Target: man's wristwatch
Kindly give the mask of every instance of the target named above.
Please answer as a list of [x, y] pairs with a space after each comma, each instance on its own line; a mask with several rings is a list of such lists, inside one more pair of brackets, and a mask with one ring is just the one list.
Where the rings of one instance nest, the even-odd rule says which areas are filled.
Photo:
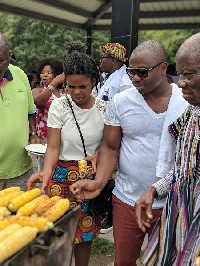
[[31, 136], [37, 135], [37, 133], [35, 132], [30, 132], [29, 134], [29, 138]]
[[56, 89], [52, 86], [50, 85], [46, 86], [52, 91], [54, 91]]

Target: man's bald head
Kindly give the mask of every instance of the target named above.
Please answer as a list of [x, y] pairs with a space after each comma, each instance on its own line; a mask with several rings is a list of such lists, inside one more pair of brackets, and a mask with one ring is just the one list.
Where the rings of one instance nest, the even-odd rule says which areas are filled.
[[10, 58], [10, 50], [8, 40], [3, 33], [0, 33], [0, 82], [2, 81], [5, 73], [8, 67]]
[[166, 55], [164, 46], [158, 41], [154, 40], [147, 40], [138, 45], [133, 51], [131, 55], [130, 59], [132, 59], [132, 57], [137, 56], [137, 55], [147, 51], [150, 53], [155, 60], [155, 61], [162, 62], [166, 61]]
[[182, 88], [183, 95], [184, 99], [188, 101], [191, 105], [198, 106], [200, 106], [200, 33], [198, 33], [193, 35], [184, 41], [181, 45], [177, 52], [176, 57], [176, 67], [178, 75], [179, 75], [178, 86]]
[[7, 49], [9, 51], [10, 50], [8, 40], [4, 34], [0, 32], [0, 49]]
[[176, 59], [178, 59], [183, 56], [187, 55], [188, 60], [189, 59], [194, 59], [195, 57], [195, 61], [200, 63], [200, 33], [198, 33], [193, 35], [184, 41], [179, 48], [176, 55]]

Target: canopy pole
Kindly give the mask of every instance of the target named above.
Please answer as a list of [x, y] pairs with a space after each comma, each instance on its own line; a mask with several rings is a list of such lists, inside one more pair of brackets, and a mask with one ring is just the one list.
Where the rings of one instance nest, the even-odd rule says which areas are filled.
[[86, 30], [86, 54], [90, 55], [91, 57], [91, 50], [92, 36], [92, 32], [91, 27], [88, 27]]
[[126, 48], [127, 52], [127, 58], [130, 58], [130, 56], [134, 48], [137, 46], [138, 42], [139, 17], [140, 5], [140, 0], [112, 0], [112, 15], [111, 36], [111, 42], [116, 42], [121, 44]]

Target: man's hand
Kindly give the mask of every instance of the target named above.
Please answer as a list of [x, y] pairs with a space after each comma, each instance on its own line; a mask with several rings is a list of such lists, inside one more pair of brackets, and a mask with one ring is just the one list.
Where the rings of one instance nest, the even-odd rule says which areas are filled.
[[101, 191], [100, 186], [100, 184], [95, 180], [84, 179], [76, 182], [70, 186], [70, 189], [72, 193], [76, 198], [77, 201], [80, 202], [85, 199], [90, 199], [94, 198], [99, 195]]
[[157, 193], [155, 188], [154, 187], [150, 187], [150, 188], [146, 190], [142, 196], [136, 201], [135, 205], [135, 209], [137, 221], [139, 228], [144, 232], [146, 232], [146, 228], [150, 228], [150, 221], [153, 217], [152, 212], [152, 207], [155, 196], [156, 198]]

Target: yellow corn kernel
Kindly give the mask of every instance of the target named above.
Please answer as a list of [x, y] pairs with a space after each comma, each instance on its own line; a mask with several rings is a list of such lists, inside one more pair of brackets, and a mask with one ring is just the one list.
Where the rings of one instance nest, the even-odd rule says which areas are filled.
[[38, 228], [39, 232], [41, 233], [47, 231], [49, 229], [53, 228], [53, 223], [48, 221], [47, 219], [39, 217], [22, 216], [12, 215], [5, 218], [9, 223], [17, 223], [21, 225], [22, 226], [30, 226]]
[[37, 228], [28, 226], [26, 226], [14, 232], [10, 235], [3, 239], [0, 243], [0, 263], [2, 262], [13, 255], [28, 244], [36, 238], [38, 232]]
[[20, 224], [14, 223], [7, 226], [7, 227], [0, 231], [0, 238], [2, 242], [3, 238], [7, 237], [8, 236], [13, 232], [20, 229], [22, 226]]
[[1, 220], [0, 223], [0, 231], [4, 229], [5, 228], [11, 224], [9, 222], [5, 220]]
[[0, 216], [4, 216], [3, 217], [10, 215], [12, 213], [6, 208], [8, 207], [0, 207]]
[[57, 203], [48, 210], [42, 215], [42, 217], [47, 218], [50, 222], [54, 222], [60, 218], [60, 217], [64, 215], [64, 213], [68, 210], [70, 203], [68, 199], [60, 199]]
[[17, 215], [28, 216], [30, 216], [34, 211], [37, 206], [41, 203], [50, 198], [46, 195], [40, 195], [42, 196], [38, 197], [24, 205], [25, 206], [20, 207], [18, 211], [17, 210]]
[[11, 193], [15, 191], [20, 191], [20, 187], [11, 187], [4, 189], [0, 191], [0, 197], [4, 197], [2, 196], [9, 194], [7, 193]]
[[0, 197], [0, 206], [3, 207], [8, 207], [8, 206], [12, 199], [24, 193], [23, 191], [15, 191], [13, 192], [8, 194], [2, 197]]
[[55, 204], [62, 198], [59, 196], [55, 196], [51, 198], [50, 198], [47, 200], [43, 202], [36, 207], [34, 211], [33, 216], [41, 216], [43, 214]]
[[10, 204], [8, 205], [8, 209], [13, 212], [16, 212], [19, 208], [23, 206], [27, 203], [31, 201], [41, 195], [41, 190], [38, 188], [34, 188], [36, 189], [33, 189], [29, 191], [24, 192], [23, 194], [18, 196], [11, 200]]
[[78, 161], [79, 169], [86, 169], [87, 167], [87, 161], [85, 160], [80, 160]]

